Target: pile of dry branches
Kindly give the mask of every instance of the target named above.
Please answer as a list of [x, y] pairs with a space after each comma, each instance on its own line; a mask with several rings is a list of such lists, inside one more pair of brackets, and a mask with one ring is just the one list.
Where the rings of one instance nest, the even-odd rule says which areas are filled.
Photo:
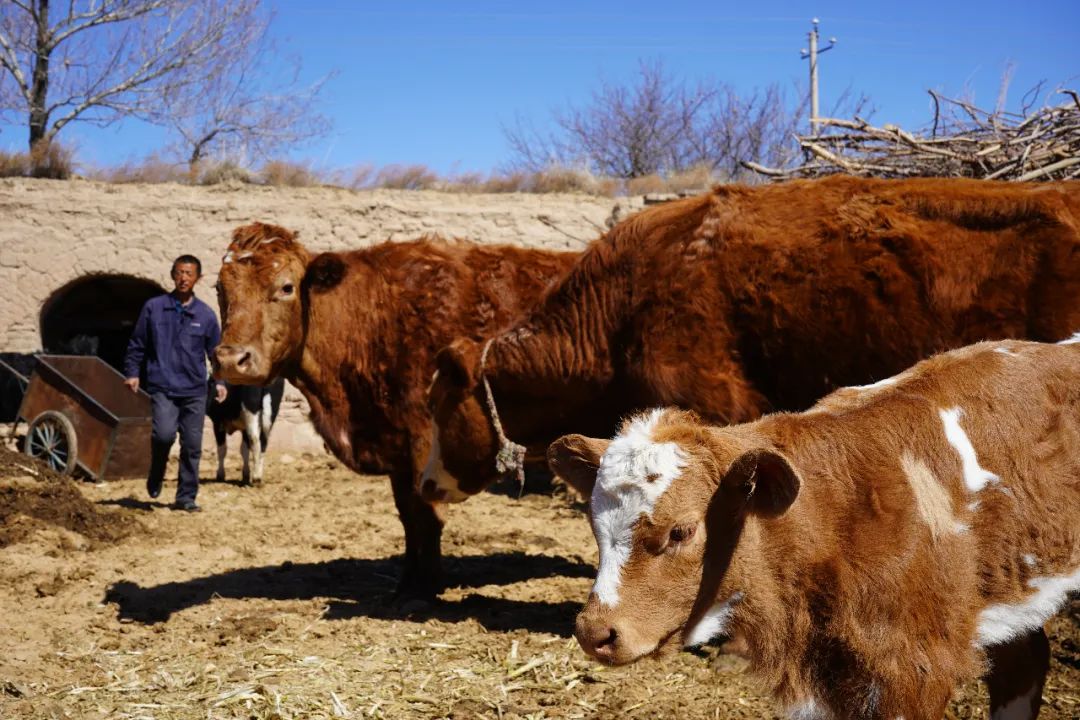
[[776, 179], [815, 177], [838, 173], [891, 178], [922, 176], [966, 177], [1020, 181], [1080, 178], [1080, 94], [1071, 90], [1061, 90], [1072, 99], [1066, 104], [1043, 107], [1032, 112], [1027, 106], [1019, 114], [1000, 111], [988, 112], [963, 101], [947, 98], [931, 91], [935, 104], [935, 117], [932, 127], [920, 133], [911, 133], [893, 125], [877, 127], [858, 117], [853, 120], [818, 118], [822, 129], [816, 134], [796, 138], [804, 152], [804, 164], [782, 169], [765, 167], [751, 162], [743, 163], [750, 169]]

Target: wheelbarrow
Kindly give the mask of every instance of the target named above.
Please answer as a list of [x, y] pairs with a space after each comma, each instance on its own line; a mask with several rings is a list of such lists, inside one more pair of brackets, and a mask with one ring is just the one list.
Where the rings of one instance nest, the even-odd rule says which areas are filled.
[[[28, 423], [23, 448], [25, 453], [44, 462], [59, 474], [71, 474], [77, 468], [96, 481], [103, 481], [108, 477], [145, 476], [149, 469], [152, 420], [150, 395], [140, 390], [135, 394], [125, 385], [123, 375], [96, 356], [55, 355], [41, 354], [29, 378], [16, 419]], [[5, 364], [6, 370], [19, 374]]]

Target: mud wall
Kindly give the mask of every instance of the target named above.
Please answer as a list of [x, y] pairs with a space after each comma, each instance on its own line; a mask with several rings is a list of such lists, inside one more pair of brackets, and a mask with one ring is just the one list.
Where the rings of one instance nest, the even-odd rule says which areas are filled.
[[[87, 274], [115, 273], [148, 279], [169, 288], [170, 260], [182, 253], [194, 253], [203, 261], [204, 277], [196, 293], [215, 307], [212, 289], [232, 227], [255, 220], [271, 221], [299, 231], [301, 240], [313, 251], [361, 247], [387, 240], [404, 240], [429, 232], [489, 243], [510, 243], [556, 249], [580, 249], [601, 233], [618, 203], [621, 214], [640, 206], [640, 200], [598, 198], [580, 195], [483, 194], [454, 194], [425, 191], [353, 191], [331, 188], [276, 188], [236, 184], [208, 187], [174, 185], [115, 185], [96, 182], [0, 179], [0, 352], [31, 352], [42, 348], [40, 317], [43, 304], [57, 289]], [[323, 450], [307, 418], [307, 407], [299, 393], [290, 387], [271, 443], [275, 451]]]

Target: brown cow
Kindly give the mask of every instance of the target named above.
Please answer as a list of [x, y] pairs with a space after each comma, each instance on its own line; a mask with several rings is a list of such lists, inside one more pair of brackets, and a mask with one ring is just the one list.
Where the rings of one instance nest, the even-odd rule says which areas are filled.
[[774, 414], [750, 424], [710, 428], [685, 411], [659, 410], [629, 420], [612, 442], [570, 435], [551, 445], [551, 467], [591, 499], [591, 517], [601, 561], [593, 591], [577, 621], [576, 635], [586, 652], [605, 663], [622, 664], [730, 633], [746, 643], [752, 668], [766, 679], [793, 717], [940, 720], [956, 686], [986, 670], [994, 719], [1036, 718], [1050, 655], [1043, 624], [1080, 585], [1080, 334], [1069, 344], [1051, 345], [1014, 341], [987, 342], [940, 355], [878, 385], [837, 391], [803, 414]]
[[444, 509], [421, 500], [416, 491], [419, 470], [427, 454], [431, 420], [424, 404], [437, 350], [458, 335], [478, 337], [496, 332], [538, 299], [547, 285], [570, 266], [577, 255], [427, 238], [408, 242], [386, 243], [358, 251], [324, 253], [312, 258], [289, 230], [273, 225], [256, 223], [236, 229], [223, 261], [218, 288], [224, 333], [215, 357], [216, 376], [234, 383], [264, 385], [282, 376], [299, 388], [309, 403], [314, 426], [336, 457], [356, 472], [390, 475], [395, 502], [406, 532], [405, 566], [398, 592], [430, 597], [440, 589], [440, 541]]
[[[460, 501], [497, 477], [496, 454], [518, 442], [540, 457], [549, 442], [568, 431], [608, 437], [628, 413], [655, 405], [673, 405], [696, 411], [710, 423], [741, 422], [771, 410], [800, 410], [838, 386], [869, 383], [890, 375], [935, 352], [986, 339], [1006, 337], [1053, 341], [1080, 329], [1080, 182], [1039, 185], [939, 179], [893, 181], [837, 177], [756, 187], [722, 186], [707, 194], [647, 210], [622, 223], [592, 245], [530, 315], [486, 344], [462, 338], [441, 353], [430, 399], [438, 433], [422, 486], [425, 497]], [[492, 428], [497, 416], [507, 441]]]

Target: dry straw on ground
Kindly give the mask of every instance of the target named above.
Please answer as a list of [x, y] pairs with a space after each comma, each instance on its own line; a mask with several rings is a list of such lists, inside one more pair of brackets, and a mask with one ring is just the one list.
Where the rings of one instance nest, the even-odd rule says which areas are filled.
[[[0, 550], [0, 635], [8, 642], [0, 660], [0, 718], [59, 719], [249, 720], [485, 718], [491, 720], [542, 718], [730, 720], [767, 720], [780, 717], [778, 709], [743, 672], [746, 663], [709, 649], [620, 668], [604, 668], [586, 658], [571, 636], [574, 615], [586, 597], [594, 575], [595, 543], [582, 509], [561, 496], [527, 495], [517, 500], [485, 493], [451, 510], [444, 543], [451, 586], [436, 604], [399, 604], [391, 597], [403, 538], [385, 478], [361, 478], [324, 457], [271, 462], [264, 488], [239, 487], [237, 465], [230, 465], [228, 482], [204, 481], [199, 515], [171, 512], [164, 506], [175, 486], [167, 484], [164, 498], [148, 501], [140, 479], [68, 485], [96, 510], [138, 521], [143, 530], [108, 542], [81, 541], [82, 528], [59, 528], [38, 517], [31, 531]], [[1049, 624], [1054, 654], [1044, 720], [1074, 719], [1080, 709], [1080, 601]], [[949, 720], [985, 719], [985, 690], [971, 682], [949, 708]], [[11, 457], [0, 469], [0, 487], [16, 491], [40, 480], [26, 478], [25, 460]]]

